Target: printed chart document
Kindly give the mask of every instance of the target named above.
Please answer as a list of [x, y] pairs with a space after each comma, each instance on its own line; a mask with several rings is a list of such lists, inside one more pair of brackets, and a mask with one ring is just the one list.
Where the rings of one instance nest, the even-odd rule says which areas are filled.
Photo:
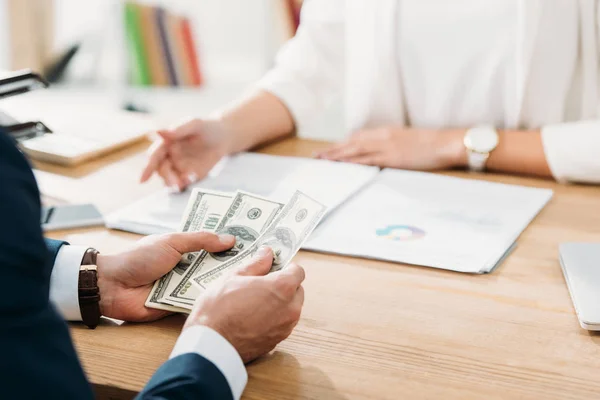
[[511, 249], [519, 235], [552, 197], [552, 190], [539, 189], [457, 178], [427, 173], [385, 169], [374, 180], [351, 199], [335, 211], [317, 228], [303, 248], [310, 250], [398, 262], [472, 273], [484, 273], [492, 271]]
[[213, 169], [207, 178], [193, 185], [185, 193], [171, 193], [167, 189], [143, 199], [108, 216], [107, 227], [143, 234], [165, 233], [177, 230], [181, 218], [193, 188], [195, 187], [233, 193], [239, 190], [250, 192], [284, 202], [299, 190], [323, 204], [327, 204], [330, 211], [340, 205], [372, 180], [379, 172], [380, 168], [305, 158], [275, 156], [250, 153], [242, 153], [225, 159]]

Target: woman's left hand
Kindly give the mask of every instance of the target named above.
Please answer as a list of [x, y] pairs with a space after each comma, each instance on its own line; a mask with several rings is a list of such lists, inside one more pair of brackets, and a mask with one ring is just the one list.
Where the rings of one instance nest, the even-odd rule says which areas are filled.
[[317, 154], [317, 158], [385, 167], [418, 170], [433, 170], [444, 169], [466, 165], [466, 154], [463, 142], [465, 131], [460, 129], [450, 130], [413, 129], [404, 127], [383, 127], [381, 128], [362, 130], [355, 133], [347, 140]]

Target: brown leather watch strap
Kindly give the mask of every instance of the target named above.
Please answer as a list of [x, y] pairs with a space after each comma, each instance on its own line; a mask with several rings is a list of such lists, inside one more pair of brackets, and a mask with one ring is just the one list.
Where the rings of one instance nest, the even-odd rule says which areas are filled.
[[93, 330], [99, 323], [101, 315], [100, 310], [100, 295], [98, 286], [97, 263], [97, 259], [98, 251], [92, 248], [88, 248], [84, 254], [79, 273], [79, 281], [78, 285], [79, 295], [79, 305], [83, 323]]

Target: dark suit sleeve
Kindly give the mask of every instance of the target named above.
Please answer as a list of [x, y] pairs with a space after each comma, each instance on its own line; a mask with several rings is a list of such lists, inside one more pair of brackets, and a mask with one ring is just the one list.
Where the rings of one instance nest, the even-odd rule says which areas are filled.
[[[66, 324], [52, 306], [49, 300], [49, 284], [55, 258], [64, 242], [43, 239], [40, 223], [41, 210], [38, 190], [30, 166], [9, 137], [0, 131], [0, 281], [3, 286], [0, 298], [0, 370], [2, 398], [36, 399], [41, 398], [64, 399], [93, 399], [93, 393], [76, 356]], [[138, 397], [142, 399], [232, 399], [231, 391], [225, 378], [215, 365], [197, 354], [184, 354], [168, 361], [159, 369]]]
[[2, 398], [35, 398], [90, 399], [94, 396], [79, 363], [66, 324], [49, 303], [49, 284], [53, 258], [45, 244], [40, 226], [40, 203], [38, 190], [31, 170], [27, 162], [9, 137], [0, 132], [0, 280], [3, 286], [0, 302], [0, 375], [2, 379]]
[[160, 367], [137, 398], [139, 400], [163, 400], [196, 399], [200, 400], [215, 399], [223, 400], [234, 399], [231, 390], [224, 376], [214, 364], [194, 352], [180, 355], [169, 360]]
[[51, 268], [53, 268], [55, 260], [60, 249], [63, 245], [68, 245], [68, 243], [64, 241], [49, 239], [45, 238], [45, 244], [49, 252], [49, 256], [51, 265]]

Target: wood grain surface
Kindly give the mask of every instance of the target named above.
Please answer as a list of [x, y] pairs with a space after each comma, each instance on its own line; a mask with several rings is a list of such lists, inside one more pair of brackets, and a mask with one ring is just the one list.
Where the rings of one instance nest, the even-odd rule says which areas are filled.
[[[587, 332], [579, 326], [558, 261], [558, 243], [566, 241], [600, 241], [600, 187], [568, 185], [535, 179], [489, 174], [473, 174], [455, 171], [448, 175], [554, 189], [555, 196], [519, 239], [517, 248], [494, 273], [487, 275], [469, 275], [427, 268], [306, 252], [300, 252], [295, 259], [307, 269], [306, 300], [301, 320], [295, 332], [272, 353], [248, 366], [249, 380], [244, 399], [591, 399], [600, 398], [600, 335]], [[173, 316], [151, 324], [119, 324], [106, 320], [94, 332], [78, 324], [71, 324], [71, 332], [86, 371], [101, 398], [129, 398], [145, 384], [153, 372], [167, 359], [184, 321], [184, 316]], [[44, 195], [53, 201], [94, 202], [104, 212], [112, 211], [160, 188], [158, 178], [143, 186], [137, 183], [148, 143], [142, 143], [73, 170], [37, 163], [37, 175]], [[104, 252], [118, 251], [137, 239], [137, 235], [97, 228], [52, 233], [53, 237], [67, 239], [72, 243], [91, 245]], [[306, 156], [327, 143], [288, 139], [260, 150], [272, 154]]]

